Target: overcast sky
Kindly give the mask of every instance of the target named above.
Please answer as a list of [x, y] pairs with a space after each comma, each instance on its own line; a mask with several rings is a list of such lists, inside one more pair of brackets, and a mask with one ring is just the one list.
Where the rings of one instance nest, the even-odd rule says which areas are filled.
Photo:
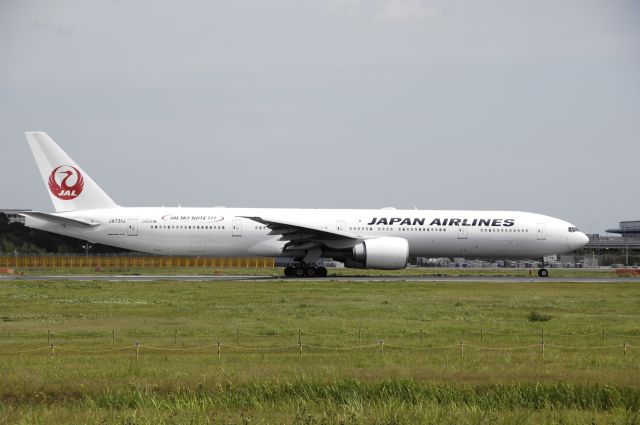
[[563, 218], [586, 230], [601, 231], [625, 219], [640, 219], [640, 2], [632, 0], [532, 0], [419, 0], [49, 1], [1, 0], [0, 11], [0, 208], [53, 209], [22, 133], [28, 130], [45, 130], [122, 206], [206, 206], [350, 208], [495, 209], [534, 211]]

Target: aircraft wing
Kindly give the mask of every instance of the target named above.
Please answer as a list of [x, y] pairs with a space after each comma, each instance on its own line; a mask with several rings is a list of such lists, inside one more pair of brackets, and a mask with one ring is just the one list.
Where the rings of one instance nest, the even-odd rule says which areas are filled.
[[271, 230], [270, 235], [280, 235], [279, 241], [287, 241], [283, 249], [283, 253], [289, 253], [293, 256], [301, 256], [300, 253], [304, 254], [303, 261], [309, 262], [319, 258], [322, 253], [323, 248], [336, 249], [343, 249], [350, 248], [357, 244], [361, 239], [353, 234], [331, 230], [321, 227], [293, 221], [274, 218], [260, 217], [240, 216], [262, 224]]

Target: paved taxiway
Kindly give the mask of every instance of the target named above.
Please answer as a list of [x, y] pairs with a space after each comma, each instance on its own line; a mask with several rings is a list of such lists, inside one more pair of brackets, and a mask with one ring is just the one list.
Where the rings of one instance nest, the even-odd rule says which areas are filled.
[[388, 276], [382, 277], [338, 276], [322, 278], [290, 278], [267, 276], [256, 276], [194, 275], [112, 275], [96, 276], [90, 275], [84, 276], [80, 275], [68, 276], [58, 275], [54, 276], [40, 275], [4, 275], [0, 277], [0, 281], [28, 280], [69, 281], [130, 281], [134, 282], [165, 281], [209, 282], [222, 281], [276, 281], [280, 280], [293, 281], [314, 281], [325, 282], [330, 281], [383, 282], [393, 281], [422, 282], [475, 282], [484, 283], [493, 282], [516, 283], [540, 283], [549, 282], [572, 283], [595, 283], [640, 282], [640, 277], [614, 278], [582, 278], [578, 277], [560, 278], [549, 277], [545, 278], [533, 277], [475, 277], [471, 276], [457, 277], [427, 276]]

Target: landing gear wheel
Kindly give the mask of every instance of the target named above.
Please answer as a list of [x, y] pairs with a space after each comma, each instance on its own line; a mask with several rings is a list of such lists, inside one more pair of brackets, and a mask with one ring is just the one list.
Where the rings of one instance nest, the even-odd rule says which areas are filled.
[[538, 276], [541, 277], [548, 277], [549, 273], [547, 269], [543, 268], [542, 268], [538, 270]]
[[284, 270], [284, 274], [286, 277], [305, 278], [309, 278], [318, 277], [322, 278], [327, 276], [327, 269], [324, 267], [320, 267], [313, 265], [302, 263], [296, 263], [293, 265], [287, 266]]

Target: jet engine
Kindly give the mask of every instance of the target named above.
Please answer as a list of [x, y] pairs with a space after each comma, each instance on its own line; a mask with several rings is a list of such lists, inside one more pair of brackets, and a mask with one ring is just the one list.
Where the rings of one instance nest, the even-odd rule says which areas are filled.
[[378, 238], [368, 239], [354, 246], [352, 252], [352, 260], [363, 265], [366, 268], [385, 269], [389, 270], [402, 269], [407, 266], [409, 251], [408, 240], [397, 237], [382, 237]]

